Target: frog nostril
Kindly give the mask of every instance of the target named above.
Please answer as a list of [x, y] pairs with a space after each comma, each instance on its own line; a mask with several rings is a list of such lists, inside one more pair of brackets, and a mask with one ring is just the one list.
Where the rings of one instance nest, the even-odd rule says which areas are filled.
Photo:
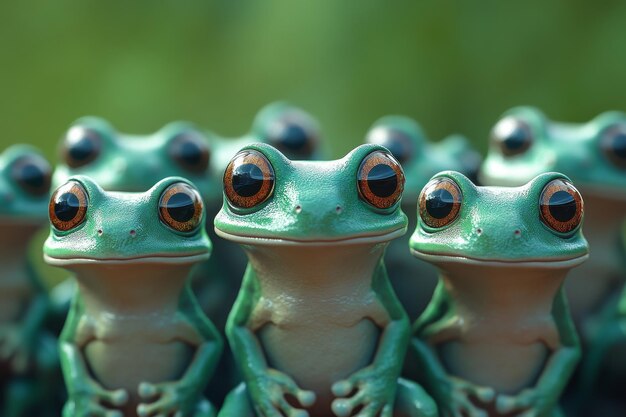
[[297, 214], [301, 213], [302, 209], [303, 208], [299, 205], [296, 205], [294, 210], [296, 214]]
[[522, 234], [521, 230], [519, 229], [515, 229], [513, 233], [515, 238], [520, 238]]
[[102, 236], [103, 235], [103, 231], [102, 229], [98, 229], [97, 232], [98, 236]]
[[337, 205], [335, 210], [337, 215], [341, 214], [343, 210], [341, 206]]
[[483, 232], [482, 227], [481, 229], [480, 227], [476, 229], [476, 233], [477, 235], [481, 235]]
[[132, 238], [136, 237], [136, 232], [133, 228], [129, 233]]

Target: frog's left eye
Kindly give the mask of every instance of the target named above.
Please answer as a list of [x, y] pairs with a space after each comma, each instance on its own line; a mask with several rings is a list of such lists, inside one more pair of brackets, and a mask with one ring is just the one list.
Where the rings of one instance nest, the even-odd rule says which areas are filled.
[[608, 129], [607, 129], [603, 135], [601, 142], [601, 148], [604, 153], [613, 164], [619, 168], [626, 169], [626, 124], [621, 124]]
[[166, 188], [162, 194], [159, 201], [159, 213], [161, 221], [173, 230], [180, 232], [191, 232], [197, 229], [200, 225], [203, 213], [203, 202], [198, 192], [192, 187], [185, 183], [175, 183]]
[[560, 179], [556, 179], [548, 183], [544, 188], [540, 197], [540, 213], [542, 222], [552, 229], [560, 233], [569, 233], [575, 230], [580, 224], [582, 220], [584, 210], [582, 197], [576, 188], [570, 182]]
[[458, 217], [462, 203], [462, 192], [456, 183], [452, 180], [448, 178], [438, 178], [433, 180], [424, 187], [419, 197], [419, 210], [420, 216], [423, 222], [430, 227], [435, 228], [440, 228], [449, 225]]
[[292, 159], [307, 159], [311, 157], [319, 145], [319, 134], [314, 121], [303, 112], [294, 111], [286, 114], [272, 123], [268, 128], [266, 133], [267, 142]]
[[88, 200], [87, 193], [81, 184], [75, 181], [70, 181], [57, 189], [52, 195], [49, 206], [49, 217], [52, 224], [57, 230], [64, 231], [68, 231], [80, 225], [85, 219], [88, 206]]
[[410, 160], [414, 152], [414, 147], [410, 137], [406, 133], [401, 130], [386, 126], [379, 126], [372, 129], [367, 135], [366, 142], [383, 146], [387, 148], [398, 161], [402, 164]]
[[521, 154], [531, 147], [533, 140], [533, 136], [530, 128], [526, 122], [514, 117], [505, 117], [498, 122], [494, 127], [491, 133], [491, 142], [499, 148], [501, 152], [505, 157], [509, 157]]
[[236, 207], [246, 209], [254, 207], [264, 202], [272, 195], [275, 181], [273, 168], [265, 156], [261, 153], [255, 150], [245, 150], [238, 153], [231, 161], [227, 167], [225, 172], [223, 181], [225, 194], [229, 202]]
[[373, 206], [380, 209], [386, 209], [392, 207], [400, 200], [404, 187], [405, 179], [403, 171], [400, 165], [393, 156], [386, 152], [380, 151], [374, 151], [365, 157], [358, 170], [357, 179], [359, 194], [364, 201]]
[[171, 156], [179, 165], [185, 169], [195, 173], [203, 173], [208, 167], [210, 156], [209, 149], [201, 133], [193, 130], [189, 130], [178, 134], [171, 141], [169, 147], [169, 152]]
[[41, 196], [46, 195], [50, 192], [51, 178], [51, 168], [48, 162], [42, 157], [35, 155], [28, 155], [18, 159], [12, 164], [11, 175], [14, 181], [28, 193], [35, 196]]

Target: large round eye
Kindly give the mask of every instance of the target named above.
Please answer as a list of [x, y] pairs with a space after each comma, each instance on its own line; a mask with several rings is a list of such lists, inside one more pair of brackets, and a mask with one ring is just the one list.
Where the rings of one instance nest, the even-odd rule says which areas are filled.
[[387, 148], [396, 159], [402, 164], [410, 160], [414, 152], [414, 146], [409, 135], [401, 130], [385, 126], [378, 126], [369, 131], [366, 138], [366, 142], [383, 146]]
[[491, 133], [491, 140], [500, 150], [504, 156], [511, 156], [518, 155], [526, 151], [533, 144], [533, 137], [530, 128], [525, 122], [514, 117], [505, 117], [496, 124]]
[[49, 217], [52, 224], [57, 230], [64, 231], [68, 231], [80, 225], [85, 219], [88, 206], [88, 198], [85, 189], [78, 182], [71, 181], [58, 188], [52, 195], [49, 206]]
[[238, 153], [231, 161], [227, 167], [224, 176], [224, 188], [225, 194], [228, 200], [233, 206], [241, 208], [251, 208], [263, 202], [269, 198], [273, 192], [275, 179], [273, 169], [270, 163], [264, 155], [257, 151], [253, 150], [245, 150]]
[[195, 173], [201, 173], [206, 171], [209, 163], [210, 155], [208, 147], [201, 134], [192, 130], [177, 134], [172, 140], [169, 147], [169, 151], [172, 158], [183, 168]]
[[419, 207], [420, 217], [427, 226], [434, 228], [440, 228], [449, 225], [457, 218], [461, 208], [462, 202], [462, 192], [456, 183], [452, 180], [448, 178], [438, 178], [427, 184], [422, 191], [419, 197]]
[[63, 156], [67, 165], [72, 168], [77, 168], [85, 165], [97, 158], [101, 151], [102, 143], [102, 136], [95, 130], [81, 126], [73, 126], [67, 133], [63, 145]]
[[14, 181], [18, 184], [27, 192], [35, 196], [41, 196], [46, 195], [50, 192], [51, 178], [51, 168], [48, 162], [42, 157], [35, 155], [24, 156], [15, 161], [12, 166], [11, 175]]
[[608, 129], [607, 129], [602, 138], [601, 145], [602, 150], [611, 162], [619, 168], [626, 169], [626, 124], [621, 124]]
[[381, 151], [375, 151], [366, 156], [362, 162], [358, 170], [357, 179], [359, 194], [363, 200], [375, 207], [381, 209], [385, 209], [391, 207], [398, 202], [402, 195], [405, 179], [403, 171], [399, 163], [388, 153]]
[[583, 215], [583, 201], [581, 195], [571, 183], [561, 179], [550, 181], [544, 188], [540, 197], [540, 209], [541, 219], [547, 226], [556, 231], [562, 233], [568, 233], [573, 231], [580, 225]]
[[306, 159], [311, 157], [318, 146], [319, 140], [319, 134], [313, 120], [305, 114], [297, 111], [289, 112], [273, 122], [267, 129], [267, 142], [292, 159]]
[[174, 230], [181, 232], [191, 232], [198, 228], [202, 219], [203, 211], [203, 203], [201, 197], [195, 189], [186, 183], [176, 183], [169, 186], [162, 194], [159, 201], [159, 213], [161, 221]]

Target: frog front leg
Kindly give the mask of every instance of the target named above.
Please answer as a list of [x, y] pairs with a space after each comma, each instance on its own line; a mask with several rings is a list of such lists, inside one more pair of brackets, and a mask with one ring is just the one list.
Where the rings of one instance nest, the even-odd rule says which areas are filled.
[[157, 415], [184, 417], [211, 417], [215, 415], [215, 411], [210, 403], [202, 398], [202, 392], [213, 374], [223, 350], [223, 341], [216, 328], [203, 314], [189, 286], [186, 286], [181, 298], [179, 314], [181, 318], [176, 324], [176, 338], [196, 349], [192, 360], [183, 376], [178, 380], [159, 383], [142, 382], [138, 388], [138, 394], [145, 401], [137, 406], [137, 413], [139, 417], [145, 417]]

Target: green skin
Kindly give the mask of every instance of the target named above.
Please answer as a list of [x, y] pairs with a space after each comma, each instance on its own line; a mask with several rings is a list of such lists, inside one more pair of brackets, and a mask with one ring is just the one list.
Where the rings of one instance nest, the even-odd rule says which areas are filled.
[[[359, 164], [370, 152], [385, 149], [374, 145], [362, 145], [340, 160], [321, 162], [291, 161], [269, 145], [257, 144], [243, 149], [256, 149], [267, 157], [275, 172], [274, 193], [254, 209], [242, 210], [232, 207], [226, 200], [214, 223], [219, 236], [241, 244], [249, 259], [241, 290], [228, 320], [227, 335], [245, 382], [228, 396], [219, 417], [258, 417], [349, 416], [356, 407], [363, 406], [359, 417], [390, 416], [436, 416], [437, 412], [433, 402], [418, 386], [398, 378], [407, 346], [410, 329], [408, 319], [389, 284], [382, 257], [389, 241], [405, 233], [407, 220], [398, 205], [386, 210], [375, 209], [359, 198], [356, 179]], [[284, 396], [292, 396], [295, 400], [289, 403]]]
[[622, 325], [626, 320], [626, 296], [622, 294], [620, 303], [615, 301], [615, 294], [624, 283], [624, 267], [626, 260], [621, 230], [626, 211], [626, 170], [613, 163], [600, 148], [606, 132], [612, 128], [626, 123], [626, 114], [607, 111], [585, 124], [568, 124], [549, 121], [538, 109], [530, 107], [519, 107], [506, 112], [502, 119], [513, 118], [523, 121], [530, 127], [534, 142], [525, 152], [512, 156], [504, 156], [499, 147], [492, 143], [480, 173], [481, 182], [490, 185], [520, 185], [541, 172], [554, 171], [563, 172], [575, 181], [585, 200], [585, 232], [591, 248], [590, 260], [572, 272], [565, 287], [571, 311], [585, 345], [589, 346], [583, 361], [581, 378], [582, 392], [588, 394], [593, 388], [602, 361], [611, 346], [626, 338]]
[[[451, 135], [436, 143], [430, 141], [419, 124], [413, 119], [403, 116], [385, 116], [375, 122], [366, 135], [366, 142], [387, 147], [401, 164], [406, 175], [406, 183], [402, 203], [402, 210], [407, 213], [409, 231], [416, 227], [415, 204], [420, 191], [432, 176], [444, 170], [453, 170], [461, 172], [470, 177], [476, 173], [480, 163], [480, 155], [472, 149], [467, 139], [460, 135]], [[424, 262], [415, 262], [406, 249], [409, 238], [407, 234], [405, 237], [392, 241], [386, 253], [386, 263], [392, 283], [401, 302], [412, 320], [416, 319], [426, 306], [429, 301], [437, 282], [437, 273], [435, 268]]]
[[0, 390], [0, 399], [0, 415], [7, 417], [20, 417], [31, 416], [35, 412], [32, 406], [38, 402], [45, 408], [52, 406], [46, 403], [54, 392], [51, 385], [47, 385], [58, 368], [54, 339], [45, 331], [44, 327], [49, 308], [49, 300], [41, 282], [27, 258], [32, 237], [45, 222], [47, 210], [48, 198], [47, 194], [35, 195], [16, 182], [11, 173], [14, 166], [21, 158], [30, 157], [44, 158], [39, 151], [27, 145], [14, 145], [0, 154], [0, 241], [2, 273], [0, 275]]
[[[44, 246], [44, 256], [47, 263], [68, 269], [75, 274], [79, 289], [72, 301], [72, 306], [60, 339], [61, 362], [69, 397], [63, 412], [64, 417], [125, 417], [163, 415], [203, 417], [215, 415], [213, 407], [200, 396], [219, 360], [223, 343], [217, 330], [201, 311], [190, 289], [187, 277], [193, 265], [209, 257], [211, 244], [204, 228], [204, 213], [201, 227], [190, 233], [182, 233], [172, 230], [159, 220], [158, 203], [162, 192], [170, 185], [177, 182], [190, 183], [182, 178], [173, 177], [162, 180], [144, 193], [106, 192], [88, 177], [76, 176], [69, 179], [81, 183], [88, 195], [88, 207], [84, 222], [69, 231], [62, 232], [52, 227]], [[111, 216], [110, 213], [125, 213], [125, 216]]]
[[413, 326], [412, 348], [422, 372], [420, 380], [437, 402], [443, 416], [466, 417], [493, 416], [512, 413], [523, 417], [560, 415], [557, 406], [559, 398], [580, 357], [579, 342], [569, 314], [562, 286], [567, 271], [587, 259], [588, 246], [579, 228], [570, 236], [563, 236], [551, 230], [540, 220], [539, 197], [545, 185], [553, 179], [567, 178], [560, 174], [552, 173], [540, 175], [524, 186], [515, 188], [477, 187], [462, 174], [455, 172], [444, 172], [434, 176], [451, 178], [462, 191], [462, 205], [457, 218], [449, 225], [436, 229], [427, 226], [420, 217], [415, 231], [410, 240], [410, 248], [413, 255], [437, 266], [440, 272], [440, 281], [430, 304]]

